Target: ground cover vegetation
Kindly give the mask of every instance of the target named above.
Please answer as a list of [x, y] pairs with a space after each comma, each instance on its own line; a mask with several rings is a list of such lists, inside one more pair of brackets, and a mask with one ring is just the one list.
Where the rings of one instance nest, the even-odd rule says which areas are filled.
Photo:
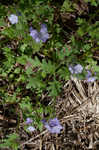
[[[25, 147], [28, 142], [32, 135], [36, 136], [42, 134], [45, 129], [50, 135], [54, 139], [53, 135], [60, 135], [64, 129], [64, 125], [61, 121], [63, 114], [58, 115], [58, 111], [63, 107], [59, 105], [58, 109], [56, 109], [58, 103], [61, 104], [58, 100], [59, 97], [63, 97], [65, 84], [71, 82], [72, 78], [76, 79], [86, 84], [93, 84], [99, 80], [99, 1], [97, 0], [25, 0], [11, 0], [1, 1], [0, 2], [0, 147], [2, 150], [6, 148], [10, 150], [30, 149], [32, 147]], [[77, 144], [81, 146], [77, 149], [84, 149], [84, 145]], [[49, 147], [45, 148], [44, 147], [41, 149], [50, 149]], [[34, 149], [38, 146], [36, 142]], [[66, 148], [59, 148], [55, 148], [60, 150]], [[88, 146], [88, 142], [86, 145]]]

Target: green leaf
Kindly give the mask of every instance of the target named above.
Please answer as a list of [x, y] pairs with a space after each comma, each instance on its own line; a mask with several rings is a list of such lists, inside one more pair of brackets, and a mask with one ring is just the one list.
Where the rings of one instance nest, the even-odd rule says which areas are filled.
[[94, 73], [95, 72], [99, 72], [99, 66], [96, 66], [96, 64], [93, 68]]
[[77, 32], [79, 36], [83, 36], [85, 33], [82, 27], [79, 27], [77, 31]]
[[16, 30], [20, 30], [20, 33], [23, 28], [22, 24], [21, 23], [17, 23], [16, 26]]
[[15, 74], [19, 74], [21, 70], [20, 68], [16, 68], [14, 71]]
[[76, 21], [78, 26], [79, 25], [80, 25], [84, 23], [84, 20], [80, 18], [79, 17]]
[[57, 96], [58, 96], [61, 90], [61, 85], [59, 81], [54, 80], [53, 82], [49, 82], [48, 90], [49, 92], [49, 96], [51, 96], [55, 98]]
[[17, 33], [15, 29], [11, 28], [8, 28], [4, 29], [2, 32], [1, 30], [1, 34], [5, 35], [6, 36], [7, 36], [12, 39], [16, 37], [17, 37]]
[[66, 11], [69, 12], [73, 12], [74, 11], [72, 7], [71, 8], [72, 4], [71, 1], [67, 0], [65, 0], [61, 8], [61, 11], [66, 12]]
[[58, 73], [59, 77], [66, 80], [66, 81], [69, 80], [70, 76], [70, 74], [67, 67], [63, 67], [59, 69], [57, 73]]
[[30, 66], [25, 70], [27, 71], [25, 71], [27, 75], [29, 75], [33, 74], [33, 71], [31, 66]]
[[24, 52], [27, 46], [27, 44], [23, 43], [25, 44], [21, 45], [20, 49], [23, 53]]
[[32, 113], [33, 109], [32, 111], [32, 106], [30, 102], [30, 97], [26, 96], [28, 97], [23, 98], [20, 104], [19, 103], [20, 107], [25, 114], [25, 115], [31, 113]]
[[44, 58], [42, 61], [41, 68], [41, 70], [45, 72], [50, 74], [54, 74], [55, 72], [56, 67], [55, 64], [53, 64], [49, 59], [48, 64]]
[[17, 58], [17, 62], [23, 65], [25, 65], [27, 62], [28, 57], [25, 55], [23, 55]]
[[38, 77], [30, 77], [28, 81], [29, 81], [29, 82], [26, 87], [28, 89], [32, 88], [37, 89], [37, 88], [41, 89], [39, 88], [44, 88], [45, 86], [44, 82], [37, 76]]
[[26, 60], [31, 64], [32, 64], [33, 67], [37, 67], [41, 66], [41, 63], [39, 59], [38, 58], [38, 57], [33, 58], [35, 59], [29, 58]]
[[89, 50], [90, 50], [91, 46], [90, 44], [85, 44], [83, 47], [83, 51], [85, 52]]
[[3, 144], [0, 144], [0, 147], [3, 148], [10, 148], [14, 150], [18, 150], [19, 146], [19, 142], [18, 144], [17, 139], [19, 139], [19, 136], [15, 133], [8, 135], [6, 139], [3, 140]]
[[5, 26], [6, 26], [6, 23], [5, 23], [3, 18], [0, 18], [0, 27]]

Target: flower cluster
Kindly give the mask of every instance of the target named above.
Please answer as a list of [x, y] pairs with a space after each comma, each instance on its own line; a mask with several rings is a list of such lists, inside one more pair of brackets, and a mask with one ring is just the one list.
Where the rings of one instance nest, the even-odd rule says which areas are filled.
[[58, 133], [56, 134], [60, 133], [60, 130], [64, 128], [60, 125], [60, 124], [59, 120], [56, 118], [52, 119], [51, 119], [47, 122], [44, 120], [42, 121], [45, 127], [46, 128], [47, 128], [50, 133]]
[[[59, 120], [56, 118], [52, 119], [51, 119], [47, 122], [44, 120], [42, 120], [43, 125], [44, 123], [45, 128], [47, 128], [47, 130], [51, 133], [55, 133], [59, 134], [61, 129], [63, 129], [63, 128], [60, 124]], [[26, 120], [26, 124], [29, 125], [34, 121], [30, 118], [27, 118]], [[36, 130], [33, 126], [29, 126], [27, 129], [31, 132], [35, 131]]]
[[83, 69], [83, 67], [79, 64], [78, 64], [74, 66], [70, 65], [69, 67], [69, 71], [72, 73], [70, 74], [77, 74], [82, 73]]
[[91, 71], [88, 70], [87, 72], [86, 79], [87, 82], [93, 82], [97, 79], [96, 78], [94, 75], [93, 77]]
[[11, 14], [8, 18], [11, 24], [17, 24], [18, 22], [18, 16], [14, 15], [16, 14]]
[[47, 30], [47, 26], [45, 24], [41, 24], [41, 28], [39, 33], [35, 28], [34, 30], [31, 26], [30, 29], [30, 37], [31, 35], [33, 39], [38, 43], [41, 41], [45, 43], [46, 41], [49, 37], [48, 31]]

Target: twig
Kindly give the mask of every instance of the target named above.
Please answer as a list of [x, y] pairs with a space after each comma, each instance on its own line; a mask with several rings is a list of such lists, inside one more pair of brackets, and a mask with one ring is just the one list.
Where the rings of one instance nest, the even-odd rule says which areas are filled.
[[34, 137], [23, 143], [20, 145], [22, 146], [29, 143], [42, 135], [48, 132], [47, 131], [46, 129], [45, 131], [41, 133], [35, 137]]

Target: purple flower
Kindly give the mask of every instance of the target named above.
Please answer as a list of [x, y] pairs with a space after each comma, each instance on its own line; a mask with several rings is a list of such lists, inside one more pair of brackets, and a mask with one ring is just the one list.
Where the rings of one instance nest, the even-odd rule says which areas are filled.
[[36, 40], [35, 41], [38, 43], [39, 43], [41, 39], [38, 37], [34, 39]]
[[83, 69], [83, 68], [80, 64], [76, 64], [78, 65], [74, 66], [75, 74], [77, 74], [82, 73]]
[[33, 28], [31, 27], [30, 26], [29, 31], [32, 32]]
[[60, 133], [60, 130], [64, 128], [60, 125], [60, 124], [59, 120], [56, 118], [52, 119], [51, 118], [48, 122], [44, 121], [41, 122], [43, 122], [45, 127], [47, 128], [50, 133], [58, 133], [56, 134]]
[[27, 129], [31, 132], [35, 131], [36, 130], [33, 126], [29, 126]]
[[92, 76], [91, 70], [90, 72], [88, 69], [86, 76], [86, 78], [88, 78]]
[[43, 41], [45, 43], [49, 37], [49, 34], [47, 33], [43, 34], [41, 36], [42, 43]]
[[87, 72], [86, 79], [87, 82], [93, 82], [97, 79], [96, 78], [94, 75], [93, 77], [91, 71], [88, 70]]
[[31, 35], [34, 40], [39, 39], [39, 34], [37, 30], [31, 28], [30, 31], [31, 29], [30, 33], [30, 37]]
[[49, 36], [46, 25], [44, 24], [42, 24], [41, 27], [40, 32], [39, 32], [31, 27], [30, 28], [30, 37], [31, 35], [33, 39], [38, 43], [41, 41], [45, 43], [48, 38], [49, 38]]
[[69, 71], [72, 73], [70, 74], [74, 74], [74, 68], [71, 66], [69, 66]]
[[48, 33], [46, 24], [41, 24], [40, 35], [42, 42], [44, 42], [44, 44], [49, 37], [49, 34]]
[[87, 80], [87, 82], [94, 82], [96, 79], [96, 77], [89, 77]]
[[78, 64], [74, 66], [69, 66], [69, 71], [73, 74], [77, 74], [82, 73], [83, 69], [83, 67], [79, 64]]
[[18, 16], [17, 16], [13, 14], [11, 14], [8, 18], [11, 23], [12, 24], [14, 24], [18, 23]]
[[43, 34], [47, 33], [48, 31], [47, 32], [47, 28], [46, 24], [41, 24], [41, 26], [40, 33]]
[[34, 121], [30, 118], [27, 118], [26, 120], [26, 124], [30, 124]]

